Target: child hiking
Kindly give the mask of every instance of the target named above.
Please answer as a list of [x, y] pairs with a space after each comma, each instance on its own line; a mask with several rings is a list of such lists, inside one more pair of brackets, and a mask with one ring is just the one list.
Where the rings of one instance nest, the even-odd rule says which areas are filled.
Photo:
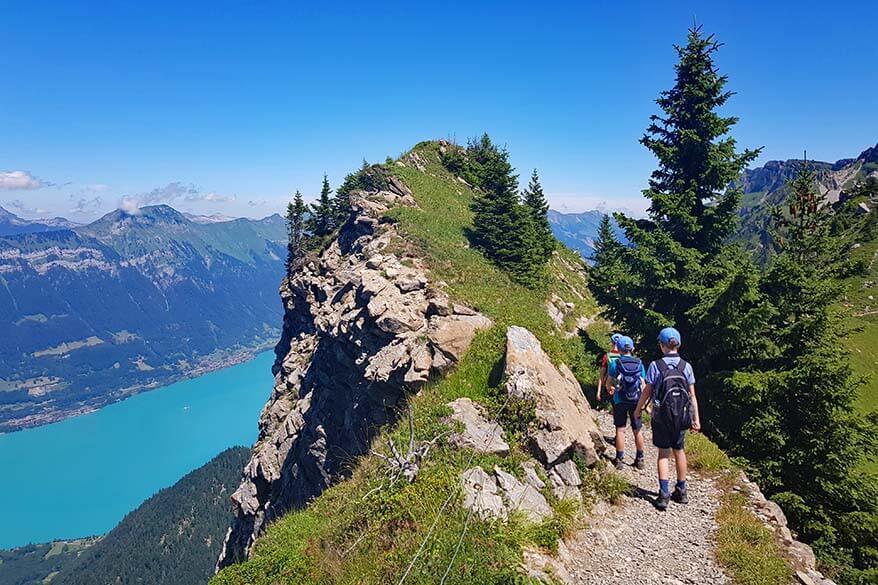
[[620, 355], [618, 344], [623, 335], [619, 333], [613, 333], [611, 336], [611, 347], [610, 351], [604, 354], [601, 360], [596, 397], [598, 405], [602, 399], [602, 391], [607, 382], [607, 378], [610, 364], [614, 362]]
[[[657, 466], [660, 490], [655, 505], [660, 510], [666, 510], [671, 499], [680, 504], [688, 503], [687, 482], [687, 462], [684, 446], [686, 430], [698, 431], [700, 427], [699, 411], [695, 390], [695, 377], [691, 366], [678, 355], [682, 337], [676, 329], [668, 327], [662, 330], [657, 338], [664, 357], [651, 363], [646, 373], [646, 385], [633, 415], [639, 418], [646, 404], [652, 398], [654, 406], [651, 419], [654, 446], [658, 447], [658, 459]], [[676, 464], [677, 480], [672, 495], [669, 488], [669, 458], [673, 449]]]
[[644, 469], [644, 441], [641, 431], [642, 421], [639, 415], [635, 417], [635, 412], [642, 394], [646, 374], [641, 360], [633, 355], [634, 343], [630, 337], [624, 336], [617, 340], [621, 355], [609, 364], [607, 380], [609, 389], [613, 397], [613, 414], [615, 430], [615, 440], [616, 456], [613, 462], [617, 469], [622, 469], [624, 464], [625, 428], [629, 421], [634, 435], [636, 453], [633, 465], [638, 469]]

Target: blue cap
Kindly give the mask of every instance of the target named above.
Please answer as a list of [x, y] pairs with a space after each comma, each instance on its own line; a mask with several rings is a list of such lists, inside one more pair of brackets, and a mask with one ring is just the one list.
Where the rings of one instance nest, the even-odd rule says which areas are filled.
[[633, 339], [627, 336], [622, 336], [618, 343], [619, 348], [625, 351], [630, 351], [634, 349], [634, 344]]
[[611, 335], [611, 341], [614, 345], [618, 346], [620, 341], [624, 336], [620, 333], [615, 333]]
[[672, 340], [676, 340], [677, 344], [681, 344], [681, 335], [675, 328], [671, 327], [666, 327], [660, 331], [658, 337], [658, 341], [664, 345], [668, 345]]

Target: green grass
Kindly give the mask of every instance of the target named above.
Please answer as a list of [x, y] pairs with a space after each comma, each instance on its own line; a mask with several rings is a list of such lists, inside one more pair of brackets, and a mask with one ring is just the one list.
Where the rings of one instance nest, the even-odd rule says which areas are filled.
[[[452, 497], [405, 583], [436, 584], [450, 563], [459, 542], [461, 546], [446, 583], [488, 584], [517, 582], [522, 547], [533, 546], [554, 552], [559, 537], [579, 525], [580, 505], [546, 495], [555, 512], [554, 518], [535, 525], [514, 514], [508, 524], [471, 520], [461, 541], [467, 514], [460, 504], [459, 475], [467, 466], [471, 452], [453, 449], [441, 441], [424, 463], [415, 483], [388, 485], [377, 457], [362, 457], [349, 479], [327, 490], [304, 510], [291, 512], [273, 524], [256, 544], [251, 561], [227, 568], [211, 581], [212, 585], [275, 584], [374, 584], [397, 582], [425, 539], [445, 500]], [[398, 208], [389, 213], [408, 243], [393, 252], [423, 259], [430, 269], [432, 282], [445, 281], [450, 298], [471, 305], [494, 320], [495, 327], [478, 335], [454, 372], [424, 389], [411, 400], [417, 438], [430, 439], [445, 430], [446, 403], [464, 395], [485, 406], [491, 416], [509, 426], [511, 453], [506, 457], [477, 455], [471, 463], [489, 471], [496, 465], [522, 478], [520, 463], [528, 458], [521, 443], [522, 433], [514, 432], [528, 421], [527, 405], [509, 404], [500, 413], [504, 398], [498, 374], [502, 367], [507, 325], [525, 326], [539, 338], [545, 350], [556, 363], [565, 362], [583, 384], [594, 384], [593, 356], [587, 354], [579, 337], [568, 338], [557, 329], [545, 311], [545, 302], [553, 293], [576, 305], [568, 320], [594, 314], [596, 307], [589, 297], [581, 300], [573, 290], [586, 295], [583, 265], [577, 254], [561, 248], [548, 267], [544, 284], [537, 289], [522, 288], [468, 245], [465, 231], [471, 224], [471, 191], [453, 179], [439, 164], [436, 143], [422, 143], [415, 148], [428, 163], [426, 174], [409, 167], [390, 167], [413, 191], [419, 208]], [[376, 449], [383, 449], [389, 436], [402, 443], [407, 435], [407, 424], [385, 430], [376, 442]], [[595, 480], [610, 497], [620, 489], [609, 480]]]
[[[854, 254], [872, 265], [865, 275], [852, 277], [846, 283], [846, 287], [843, 308], [847, 315], [847, 325], [851, 333], [845, 340], [853, 371], [865, 380], [858, 395], [857, 406], [864, 412], [878, 410], [878, 241], [874, 241], [861, 246]], [[873, 461], [866, 466], [869, 471], [878, 472], [878, 461]]]
[[703, 434], [689, 432], [687, 436], [686, 452], [690, 469], [713, 475], [722, 491], [722, 504], [716, 518], [719, 526], [716, 541], [716, 552], [718, 560], [737, 585], [790, 585], [792, 576], [790, 567], [783, 555], [775, 535], [757, 518], [749, 507], [746, 497], [732, 489], [735, 485], [736, 467], [728, 456]]
[[728, 455], [724, 452], [714, 443], [701, 433], [688, 432], [686, 439], [686, 452], [689, 468], [693, 470], [712, 472], [727, 471], [732, 469], [732, 463]]
[[778, 544], [772, 532], [759, 521], [748, 508], [745, 497], [739, 493], [726, 492], [723, 497], [723, 503], [717, 515], [719, 526], [717, 537], [717, 558], [726, 569], [737, 585], [789, 585], [792, 581], [791, 569], [781, 554]]

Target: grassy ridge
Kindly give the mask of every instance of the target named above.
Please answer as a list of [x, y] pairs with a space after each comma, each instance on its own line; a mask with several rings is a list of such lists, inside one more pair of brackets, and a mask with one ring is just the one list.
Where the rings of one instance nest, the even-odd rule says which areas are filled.
[[[398, 581], [426, 539], [423, 549], [405, 583], [436, 583], [448, 569], [447, 583], [510, 583], [520, 579], [517, 570], [523, 546], [538, 546], [552, 551], [560, 535], [578, 524], [579, 506], [556, 500], [548, 490], [545, 494], [555, 510], [555, 518], [536, 525], [514, 515], [508, 524], [467, 520], [467, 512], [460, 506], [459, 475], [468, 465], [480, 465], [488, 471], [496, 464], [521, 478], [520, 463], [529, 457], [513, 435], [509, 457], [478, 455], [470, 462], [471, 453], [449, 448], [442, 440], [423, 464], [421, 473], [415, 483], [388, 485], [377, 458], [367, 457], [358, 462], [350, 479], [328, 490], [305, 510], [291, 512], [271, 526], [256, 546], [252, 560], [226, 569], [212, 581], [213, 585], [291, 583], [378, 584]], [[427, 163], [426, 173], [410, 167], [390, 167], [412, 190], [420, 207], [395, 209], [390, 213], [411, 247], [392, 251], [403, 257], [407, 254], [423, 259], [431, 269], [433, 282], [444, 281], [451, 298], [469, 304], [495, 320], [495, 327], [479, 334], [455, 371], [412, 398], [416, 437], [430, 440], [446, 428], [441, 420], [451, 412], [444, 404], [462, 395], [482, 404], [509, 429], [521, 425], [525, 410], [509, 405], [502, 396], [498, 372], [504, 352], [506, 325], [515, 324], [531, 329], [553, 360], [566, 363], [583, 383], [594, 383], [593, 361], [578, 338], [566, 338], [555, 327], [544, 307], [553, 293], [575, 304], [567, 320], [593, 314], [596, 309], [590, 298], [579, 299], [564, 280], [581, 292], [585, 290], [582, 260], [566, 248], [559, 251], [547, 270], [544, 286], [534, 291], [516, 284], [468, 245], [466, 234], [471, 224], [471, 191], [448, 174], [439, 163], [436, 143], [423, 143], [415, 149]], [[586, 478], [595, 492], [613, 495], [616, 489], [597, 472]], [[406, 426], [386, 431], [378, 440], [375, 448], [384, 449], [389, 435], [403, 443], [407, 438]]]
[[689, 432], [687, 436], [686, 451], [690, 469], [719, 475], [717, 481], [723, 491], [722, 504], [716, 518], [719, 526], [716, 540], [716, 551], [717, 559], [731, 577], [736, 585], [788, 585], [792, 578], [790, 566], [783, 557], [775, 535], [754, 515], [744, 495], [734, 492], [736, 470], [730, 458], [715, 444], [702, 434]]

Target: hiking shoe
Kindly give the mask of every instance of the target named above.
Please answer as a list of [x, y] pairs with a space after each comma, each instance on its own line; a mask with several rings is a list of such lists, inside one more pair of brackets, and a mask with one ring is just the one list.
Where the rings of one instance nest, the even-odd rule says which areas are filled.
[[660, 493], [655, 503], [656, 508], [661, 511], [665, 511], [669, 506], [671, 495], [664, 493]]
[[686, 504], [689, 502], [687, 490], [686, 489], [682, 490], [675, 487], [671, 499], [675, 502], [679, 504]]
[[643, 457], [639, 457], [634, 460], [634, 467], [638, 470], [643, 470], [645, 467], [644, 459]]
[[619, 458], [615, 458], [613, 462], [613, 464], [617, 470], [623, 470], [625, 466], [623, 459]]

